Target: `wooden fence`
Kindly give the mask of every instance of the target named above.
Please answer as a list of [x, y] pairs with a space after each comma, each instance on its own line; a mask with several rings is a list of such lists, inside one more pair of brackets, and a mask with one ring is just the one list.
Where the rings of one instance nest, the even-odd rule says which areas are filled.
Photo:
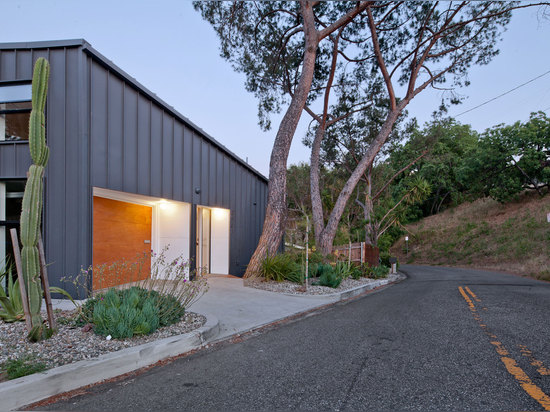
[[377, 266], [379, 263], [379, 248], [368, 245], [364, 242], [359, 242], [346, 245], [334, 246], [333, 249], [333, 253], [340, 259], [349, 261], [358, 264], [362, 264], [366, 262], [372, 266]]

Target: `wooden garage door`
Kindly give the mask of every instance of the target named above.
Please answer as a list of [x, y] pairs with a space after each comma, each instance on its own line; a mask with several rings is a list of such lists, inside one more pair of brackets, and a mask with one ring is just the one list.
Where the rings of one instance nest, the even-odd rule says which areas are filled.
[[150, 264], [152, 213], [151, 207], [93, 196], [93, 264], [94, 268], [93, 281], [93, 290], [101, 289], [144, 279], [150, 276]]

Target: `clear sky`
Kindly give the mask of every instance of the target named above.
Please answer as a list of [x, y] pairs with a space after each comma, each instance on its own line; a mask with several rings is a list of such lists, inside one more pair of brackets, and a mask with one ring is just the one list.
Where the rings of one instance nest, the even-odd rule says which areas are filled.
[[[174, 0], [142, 1], [138, 0], [0, 0], [1, 23], [0, 28], [0, 42], [30, 41], [84, 38], [96, 49], [231, 150], [264, 174], [268, 174], [270, 152], [278, 123], [274, 117], [274, 129], [264, 133], [257, 124], [257, 107], [255, 97], [244, 90], [244, 76], [235, 72], [219, 55], [219, 42], [213, 30], [193, 9], [190, 1]], [[550, 21], [539, 19], [535, 10], [518, 10], [504, 36], [500, 54], [487, 66], [473, 68], [470, 75], [471, 85], [459, 92], [468, 98], [462, 105], [452, 108], [450, 115], [458, 114], [505, 92], [545, 72], [550, 70]], [[550, 113], [550, 73], [533, 82], [489, 104], [458, 117], [459, 122], [471, 124], [478, 132], [497, 124], [528, 120], [530, 112], [540, 110]], [[441, 100], [439, 92], [426, 90], [409, 105], [409, 113], [418, 118], [420, 124], [428, 121]], [[310, 151], [301, 144], [309, 119], [305, 115], [294, 140], [288, 164], [308, 160]]]

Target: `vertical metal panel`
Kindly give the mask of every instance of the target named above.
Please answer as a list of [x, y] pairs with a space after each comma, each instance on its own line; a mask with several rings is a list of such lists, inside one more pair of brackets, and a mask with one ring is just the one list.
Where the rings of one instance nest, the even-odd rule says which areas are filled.
[[240, 270], [240, 266], [244, 263], [242, 260], [245, 244], [247, 240], [243, 235], [245, 222], [243, 210], [243, 183], [242, 168], [238, 163], [235, 168], [235, 199], [234, 208], [237, 220], [235, 227], [237, 260], [236, 262], [237, 270]]
[[201, 192], [200, 203], [203, 205], [209, 205], [210, 203], [208, 187], [209, 181], [209, 173], [210, 169], [209, 162], [209, 144], [201, 138], [201, 157], [200, 180], [200, 184]]
[[0, 78], [3, 80], [16, 80], [16, 60], [15, 51], [4, 50], [0, 55]]
[[151, 136], [150, 132], [151, 128], [151, 103], [147, 98], [140, 94], [138, 97], [138, 116], [137, 120], [138, 128], [137, 132], [138, 146], [138, 158], [137, 163], [138, 167], [137, 171], [138, 179], [138, 193], [143, 194], [151, 193], [151, 172], [150, 174], [151, 164], [150, 150], [151, 144]]
[[107, 181], [107, 187], [111, 189], [121, 191], [123, 187], [123, 160], [124, 156], [123, 137], [123, 83], [116, 77], [112, 75], [108, 75], [107, 82], [107, 151], [108, 155], [107, 160], [107, 168], [108, 172]]
[[174, 138], [174, 118], [167, 113], [163, 113], [162, 134], [162, 158], [161, 162], [162, 172], [162, 197], [169, 198], [173, 198], [173, 170]]
[[28, 145], [18, 144], [14, 144], [15, 157], [14, 155], [15, 161], [15, 169], [11, 171], [10, 176], [25, 176], [28, 169], [32, 162], [29, 150]]
[[224, 186], [224, 176], [223, 172], [224, 162], [224, 156], [220, 151], [216, 151], [216, 173], [217, 171], [216, 182], [217, 187], [216, 194], [216, 204], [221, 207], [225, 207], [224, 204], [224, 199], [223, 194], [225, 189]]
[[18, 146], [22, 147], [28, 151], [28, 145], [5, 144], [5, 143], [0, 146], [0, 176], [7, 177], [11, 177], [16, 175], [16, 159], [15, 154], [17, 150]]
[[183, 156], [183, 200], [192, 204], [193, 200], [194, 193], [193, 186], [193, 139], [194, 139], [192, 131], [188, 127], [184, 127]]
[[33, 68], [32, 59], [32, 54], [30, 50], [16, 50], [16, 75], [17, 79], [32, 79], [32, 72]]
[[124, 149], [123, 158], [123, 191], [137, 194], [138, 190], [138, 112], [138, 93], [130, 87], [125, 86], [123, 94], [123, 108], [124, 112], [123, 133], [123, 145]]
[[90, 127], [92, 174], [92, 186], [107, 188], [108, 184], [107, 177], [108, 173], [107, 150], [108, 145], [107, 138], [108, 134], [107, 125], [107, 114], [109, 109], [107, 95], [107, 82], [108, 74], [101, 66], [92, 61], [91, 70], [91, 84], [90, 88], [91, 94], [91, 116]]
[[[65, 228], [64, 232], [65, 242], [65, 259], [63, 270], [66, 274], [72, 274], [76, 275], [79, 267], [87, 264], [84, 260], [81, 251], [82, 246], [80, 242], [81, 237], [80, 233], [83, 229], [82, 218], [84, 208], [82, 204], [85, 200], [81, 193], [83, 189], [80, 184], [78, 177], [80, 168], [83, 167], [79, 160], [80, 146], [78, 107], [81, 97], [79, 93], [79, 74], [78, 70], [81, 53], [78, 49], [65, 49], [65, 94], [65, 115], [64, 120], [65, 162], [57, 170], [65, 181], [65, 200], [64, 204], [59, 200], [55, 200], [56, 207], [64, 209]], [[50, 176], [55, 179], [60, 178], [54, 175], [55, 171], [52, 169]], [[55, 184], [50, 178], [50, 186]], [[57, 160], [57, 155], [53, 156]], [[50, 204], [54, 203], [50, 199]]]
[[216, 155], [217, 149], [213, 146], [209, 144], [209, 160], [208, 175], [209, 179], [208, 180], [208, 184], [209, 200], [208, 198], [209, 205], [216, 206], [218, 205], [216, 193], [217, 189], [217, 162]]
[[151, 106], [151, 127], [150, 150], [150, 154], [151, 158], [150, 163], [150, 168], [151, 182], [150, 195], [153, 196], [158, 197], [162, 196], [162, 143], [162, 110], [157, 105], [153, 104]]
[[[91, 62], [83, 52], [78, 48], [77, 50], [79, 54], [78, 65], [70, 70], [76, 70], [79, 81], [78, 90], [78, 122], [79, 124], [77, 133], [79, 145], [79, 163], [80, 167], [78, 179], [80, 186], [79, 190], [80, 230], [79, 247], [80, 263], [84, 268], [88, 268], [92, 263], [93, 253], [91, 245], [93, 244], [93, 234], [92, 230], [93, 220], [92, 214], [93, 210], [93, 200], [91, 182], [91, 148], [90, 133], [91, 111], [91, 84], [90, 80], [91, 66]], [[92, 279], [87, 279], [89, 291], [92, 286]], [[87, 296], [83, 293], [76, 296], [81, 297]]]
[[63, 273], [66, 268], [65, 264], [66, 252], [66, 232], [67, 227], [65, 218], [67, 203], [66, 173], [74, 172], [66, 169], [66, 117], [68, 109], [66, 99], [66, 82], [67, 78], [65, 49], [52, 49], [49, 54], [50, 70], [50, 78], [48, 90], [47, 111], [47, 120], [46, 124], [48, 145], [50, 149], [50, 160], [46, 168], [45, 191], [46, 218], [45, 233], [45, 243], [49, 245], [47, 250], [51, 271], [55, 273]]
[[238, 273], [239, 255], [238, 251], [240, 242], [238, 236], [238, 224], [239, 220], [238, 217], [239, 212], [236, 208], [236, 162], [229, 162], [229, 166], [228, 173], [230, 181], [229, 182], [229, 207], [231, 211], [230, 216], [230, 273]]
[[183, 200], [183, 187], [185, 180], [183, 165], [184, 151], [183, 153], [184, 141], [184, 133], [183, 126], [180, 122], [176, 121], [174, 122], [173, 145], [172, 161], [173, 163], [173, 199], [181, 201]]
[[192, 154], [193, 152], [192, 161], [192, 179], [193, 183], [192, 187], [193, 201], [194, 204], [201, 204], [201, 199], [200, 194], [195, 193], [195, 188], [201, 189], [201, 165], [202, 161], [201, 152], [201, 146], [202, 140], [197, 134], [193, 132], [192, 135]]
[[230, 208], [231, 204], [230, 197], [231, 190], [230, 185], [230, 180], [231, 176], [230, 171], [230, 162], [229, 158], [225, 155], [223, 155], [223, 168], [224, 172], [223, 195], [223, 204], [225, 208]]

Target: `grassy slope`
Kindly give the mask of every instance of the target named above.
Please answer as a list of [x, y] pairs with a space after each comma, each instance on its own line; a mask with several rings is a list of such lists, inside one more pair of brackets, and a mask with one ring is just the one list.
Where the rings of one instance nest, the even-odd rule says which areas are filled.
[[547, 221], [547, 213], [550, 213], [550, 194], [542, 198], [535, 194], [525, 194], [517, 201], [502, 205], [491, 199], [480, 199], [471, 203], [466, 203], [439, 214], [407, 226], [409, 232], [409, 255], [405, 256], [405, 243], [403, 237], [392, 247], [392, 253], [398, 256], [401, 262], [484, 268], [505, 271], [550, 280], [550, 225]]

